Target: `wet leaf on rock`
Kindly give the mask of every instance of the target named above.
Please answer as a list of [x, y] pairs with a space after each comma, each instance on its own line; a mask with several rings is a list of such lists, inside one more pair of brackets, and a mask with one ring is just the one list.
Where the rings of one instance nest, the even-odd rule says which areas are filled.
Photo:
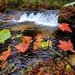
[[69, 39], [69, 41], [65, 41], [59, 40], [60, 45], [57, 46], [62, 49], [64, 51], [68, 51], [69, 50], [73, 52], [75, 51], [71, 50], [72, 48], [73, 50], [73, 45]]
[[2, 54], [1, 56], [0, 54], [0, 60], [6, 61], [7, 59], [11, 54], [11, 48], [9, 44], [7, 51], [3, 51]]
[[7, 29], [3, 29], [5, 30], [1, 30], [0, 33], [0, 42], [3, 43], [8, 39], [11, 37], [10, 31]]
[[17, 52], [24, 52], [22, 53], [26, 52], [29, 46], [31, 41], [31, 37], [25, 36], [27, 37], [23, 37], [23, 41], [22, 44], [16, 45], [15, 47], [17, 50]]
[[10, 51], [4, 51], [0, 57], [0, 60], [4, 60], [3, 61], [7, 60], [8, 56], [10, 55]]
[[69, 27], [69, 24], [65, 23], [63, 23], [58, 27], [63, 31], [67, 31], [72, 33], [72, 31]]
[[7, 63], [8, 62], [3, 62], [1, 65], [2, 69], [4, 69], [6, 67]]

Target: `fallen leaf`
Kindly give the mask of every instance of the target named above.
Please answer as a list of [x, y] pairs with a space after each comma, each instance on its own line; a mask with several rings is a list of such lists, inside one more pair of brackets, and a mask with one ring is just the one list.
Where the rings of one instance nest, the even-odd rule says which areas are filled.
[[35, 50], [41, 47], [41, 39], [37, 40], [34, 42], [33, 50], [34, 49]]
[[41, 39], [42, 35], [40, 34], [39, 34], [35, 37], [37, 41], [38, 40]]
[[0, 42], [2, 43], [6, 42], [4, 41], [8, 39], [11, 37], [10, 31], [7, 29], [3, 29], [5, 30], [1, 30], [0, 33]]
[[6, 67], [7, 63], [8, 62], [3, 62], [1, 65], [2, 69], [4, 69]]
[[10, 55], [10, 51], [4, 51], [0, 57], [0, 60], [4, 60], [3, 61], [7, 60], [8, 56]]
[[25, 50], [26, 52], [29, 46], [29, 44], [18, 44], [20, 45], [16, 45], [15, 47], [17, 50], [17, 52], [23, 52], [24, 54]]
[[52, 41], [51, 40], [45, 41], [42, 39], [42, 35], [38, 34], [36, 37], [36, 41], [34, 43], [33, 49], [35, 50], [39, 48], [44, 48], [45, 50], [48, 46], [48, 44], [51, 48], [52, 46]]
[[30, 44], [31, 40], [32, 40], [32, 38], [28, 36], [24, 36], [22, 40], [23, 40], [23, 45], [25, 43]]
[[48, 47], [48, 43], [44, 41], [42, 41], [41, 44], [41, 48], [45, 48], [44, 49]]
[[47, 46], [52, 47], [52, 41], [51, 40], [47, 40]]
[[63, 31], [67, 31], [72, 33], [72, 31], [69, 27], [69, 24], [65, 23], [63, 23], [58, 27]]
[[7, 51], [5, 51], [1, 54], [3, 55], [0, 55], [0, 60], [6, 61], [9, 56], [10, 54], [11, 56], [11, 48], [9, 44]]
[[59, 40], [60, 45], [57, 46], [62, 49], [64, 51], [68, 51], [69, 50], [73, 52], [72, 48], [73, 50], [73, 45], [69, 39], [69, 41], [65, 41]]
[[33, 48], [35, 50], [41, 47], [41, 43], [42, 39], [41, 40], [42, 35], [38, 34], [35, 38], [36, 38], [36, 42], [35, 40]]
[[20, 35], [13, 36], [11, 39], [19, 38], [22, 37], [22, 34], [18, 34]]
[[21, 40], [23, 40], [22, 44], [21, 44], [14, 46], [17, 50], [17, 52], [24, 52], [22, 53], [26, 52], [29, 46], [31, 41], [31, 37], [26, 36], [22, 38], [24, 39]]

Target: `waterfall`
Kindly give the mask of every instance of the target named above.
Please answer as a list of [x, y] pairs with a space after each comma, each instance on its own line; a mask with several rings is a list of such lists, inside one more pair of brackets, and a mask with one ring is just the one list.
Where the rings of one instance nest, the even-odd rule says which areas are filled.
[[[33, 22], [34, 24], [46, 26], [57, 26], [58, 24], [58, 18], [59, 10], [47, 10], [43, 11], [12, 11], [8, 13], [3, 15], [3, 16], [0, 17], [0, 21], [7, 22], [13, 22], [17, 23], [26, 22]], [[13, 20], [5, 20], [4, 18], [8, 17], [9, 15], [13, 14], [14, 15], [12, 19]], [[20, 14], [18, 13], [21, 12]], [[16, 18], [17, 18], [17, 19], [16, 20]]]
[[37, 13], [33, 12], [32, 12], [28, 14], [29, 13], [24, 13], [17, 22], [22, 22], [26, 21], [33, 22], [36, 24], [38, 24], [48, 26], [57, 26], [58, 24], [58, 12], [59, 14], [58, 10], [46, 10], [48, 11], [40, 12], [35, 12]]

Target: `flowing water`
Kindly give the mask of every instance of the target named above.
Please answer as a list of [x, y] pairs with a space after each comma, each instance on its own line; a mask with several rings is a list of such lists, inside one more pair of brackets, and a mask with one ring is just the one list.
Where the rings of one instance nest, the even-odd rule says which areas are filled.
[[[0, 17], [0, 21], [7, 22], [15, 22], [13, 23], [17, 22], [16, 23], [26, 22], [26, 21], [30, 22], [34, 22], [34, 24], [45, 26], [57, 26], [58, 24], [58, 17], [59, 11], [57, 10], [47, 10], [45, 11], [12, 11], [8, 13], [3, 15], [3, 16]], [[12, 17], [10, 18], [7, 17]]]
[[0, 21], [3, 22], [7, 22], [9, 23], [0, 26], [1, 29], [5, 28], [9, 28], [10, 30], [14, 31], [18, 30], [16, 31], [21, 30], [30, 30], [30, 29], [35, 31], [35, 28], [37, 28], [36, 32], [38, 30], [43, 34], [41, 35], [48, 37], [46, 36], [50, 36], [50, 35], [54, 29], [55, 28], [59, 25], [58, 20], [58, 18], [59, 10], [47, 10], [45, 11], [11, 11], [8, 13], [7, 13], [0, 17]]
[[33, 12], [29, 13], [27, 12], [23, 14], [17, 22], [29, 21], [33, 21], [34, 23], [43, 25], [48, 26], [54, 26], [58, 25], [58, 13], [60, 13], [56, 10], [46, 10], [48, 11], [40, 12]]
[[[13, 31], [26, 30], [35, 30], [33, 31], [37, 30], [38, 32], [38, 30], [42, 33], [43, 37], [49, 37], [53, 31], [55, 27], [57, 27], [59, 25], [58, 21], [58, 17], [59, 11], [57, 10], [47, 10], [45, 11], [12, 11], [0, 17], [0, 29], [8, 28]], [[70, 62], [71, 63], [74, 65], [75, 65], [75, 55], [72, 56], [71, 55], [69, 59], [68, 59]], [[9, 17], [11, 16], [9, 15], [13, 15], [14, 16], [10, 19], [6, 19]], [[3, 24], [4, 23], [6, 24]]]

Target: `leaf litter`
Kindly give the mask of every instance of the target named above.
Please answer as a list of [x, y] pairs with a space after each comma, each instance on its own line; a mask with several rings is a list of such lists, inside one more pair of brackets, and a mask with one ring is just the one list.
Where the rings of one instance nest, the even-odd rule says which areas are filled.
[[[37, 34], [37, 36], [33, 38], [32, 36], [23, 36], [21, 32], [18, 34], [16, 34], [16, 38], [14, 35], [13, 37], [12, 33], [12, 31], [10, 35], [10, 31], [8, 30], [2, 30], [0, 35], [3, 36], [4, 36], [5, 33], [3, 32], [5, 31], [8, 33], [5, 35], [9, 36], [4, 39], [1, 38], [0, 45], [2, 45], [0, 48], [2, 48], [3, 44], [7, 44], [5, 43], [7, 42], [8, 44], [7, 45], [8, 48], [7, 48], [2, 51], [1, 50], [0, 61], [1, 65], [0, 66], [0, 70], [1, 68], [0, 74], [8, 74], [12, 73], [12, 75], [16, 74], [17, 75], [68, 75], [66, 74], [71, 75], [71, 74], [73, 75], [75, 74], [72, 67], [66, 62], [59, 57], [57, 56], [59, 59], [56, 59], [58, 58], [52, 56], [51, 53], [51, 52], [48, 48], [48, 46], [52, 48], [53, 46], [53, 42], [52, 40], [48, 41], [50, 40], [45, 40], [41, 37], [43, 36], [39, 34]], [[62, 51], [67, 53], [68, 49], [69, 50], [74, 53], [75, 51], [73, 49], [73, 45], [71, 41], [71, 40], [66, 41], [62, 40], [59, 40], [59, 45], [56, 47], [59, 47], [59, 51], [62, 52]], [[72, 33], [72, 31], [68, 26], [68, 24], [66, 24], [66, 28], [68, 29], [63, 28], [63, 26], [58, 28], [61, 29], [63, 33], [64, 32], [66, 31]], [[9, 43], [7, 41], [11, 41], [12, 42], [9, 42]], [[55, 53], [52, 54], [55, 55]], [[20, 44], [18, 43], [21, 42]], [[63, 24], [65, 24], [64, 22]], [[12, 37], [10, 36], [12, 35]], [[9, 39], [11, 40], [8, 40]], [[61, 49], [63, 50], [60, 50]]]

